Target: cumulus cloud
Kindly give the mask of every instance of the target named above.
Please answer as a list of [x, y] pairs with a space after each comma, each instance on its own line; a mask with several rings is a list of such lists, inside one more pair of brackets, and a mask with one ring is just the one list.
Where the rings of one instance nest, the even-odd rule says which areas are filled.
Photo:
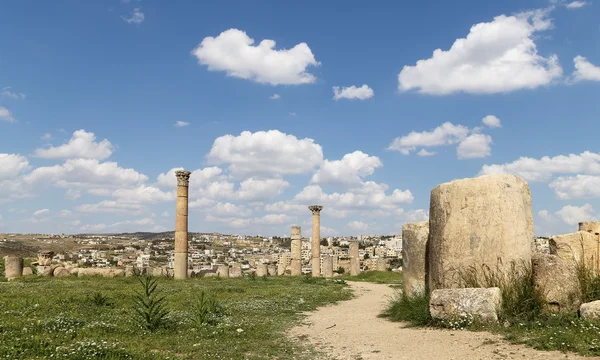
[[579, 198], [600, 197], [600, 176], [577, 174], [579, 175], [573, 176], [559, 177], [552, 181], [549, 185], [554, 191], [556, 195], [559, 199], [572, 199]]
[[131, 15], [127, 17], [125, 16], [120, 17], [127, 23], [130, 24], [141, 24], [145, 19], [145, 15], [142, 13], [140, 8], [134, 8], [134, 9]]
[[492, 128], [500, 128], [501, 126], [501, 122], [499, 118], [493, 115], [487, 115], [482, 119], [482, 123], [486, 126]]
[[278, 176], [288, 174], [301, 174], [310, 172], [323, 162], [323, 154], [321, 146], [315, 143], [313, 139], [298, 139], [294, 136], [283, 133], [277, 130], [259, 131], [254, 133], [247, 131], [242, 132], [239, 136], [227, 135], [216, 138], [207, 157], [209, 162], [215, 165], [228, 164], [232, 176], [263, 175], [269, 175]]
[[96, 138], [94, 133], [86, 131], [82, 129], [74, 132], [70, 140], [66, 143], [57, 147], [39, 148], [35, 150], [34, 156], [41, 158], [52, 159], [71, 159], [75, 158], [103, 160], [111, 156], [114, 150], [114, 146], [106, 138], [100, 142], [96, 142]]
[[12, 115], [9, 110], [1, 106], [0, 107], [0, 120], [12, 123], [16, 121], [14, 117]]
[[574, 59], [575, 70], [572, 76], [572, 82], [589, 81], [600, 81], [600, 67], [593, 64], [588, 61], [585, 57], [581, 56], [576, 56]]
[[0, 94], [5, 97], [15, 100], [22, 100], [26, 98], [26, 95], [22, 93], [17, 93], [19, 92], [12, 91], [10, 87], [4, 87], [1, 92]]
[[575, 225], [580, 222], [594, 220], [596, 216], [594, 208], [590, 204], [586, 204], [582, 206], [575, 206], [569, 205], [565, 206], [554, 214], [561, 219], [561, 220], [567, 224], [571, 225]]
[[365, 223], [361, 221], [352, 221], [348, 223], [347, 226], [353, 230], [360, 231], [365, 231], [369, 228], [368, 224]]
[[510, 163], [502, 164], [484, 165], [480, 171], [480, 175], [493, 174], [514, 174], [520, 176], [527, 181], [549, 181], [554, 174], [575, 174], [580, 173], [594, 175], [600, 175], [600, 154], [587, 151], [580, 154], [559, 155], [554, 157], [545, 156], [540, 159], [536, 159], [527, 157], [522, 157]]
[[234, 196], [236, 199], [249, 201], [271, 199], [280, 195], [289, 185], [287, 181], [278, 178], [268, 179], [260, 179], [252, 177], [241, 182], [239, 189]]
[[336, 192], [328, 194], [324, 192], [320, 186], [316, 185], [310, 185], [306, 187], [294, 197], [295, 201], [301, 203], [317, 203], [331, 206], [337, 209], [355, 209], [359, 208], [366, 209], [370, 208], [389, 209], [396, 209], [399, 204], [410, 204], [414, 199], [412, 193], [408, 190], [403, 191], [396, 188], [389, 196], [385, 192], [389, 189], [388, 185], [369, 181], [364, 183], [360, 186], [343, 193]]
[[421, 149], [417, 154], [418, 156], [425, 157], [433, 156], [437, 154], [437, 152], [430, 151], [424, 150], [426, 149]]
[[332, 88], [334, 93], [333, 99], [337, 100], [344, 99], [356, 99], [363, 100], [368, 99], [374, 96], [374, 92], [368, 85], [364, 84], [360, 87], [353, 86], [340, 88], [339, 86], [335, 86]]
[[492, 137], [488, 135], [475, 133], [462, 140], [457, 148], [457, 155], [458, 159], [483, 158], [491, 155], [491, 151]]
[[370, 156], [360, 151], [355, 152], [344, 155], [342, 159], [333, 161], [325, 160], [321, 165], [317, 172], [312, 176], [311, 183], [320, 184], [351, 185], [361, 184], [363, 178], [373, 174], [376, 168], [383, 166], [379, 158], [375, 156]]
[[65, 193], [65, 197], [70, 200], [75, 200], [81, 197], [81, 192], [80, 190], [72, 189], [67, 189], [67, 190]]
[[[191, 172], [190, 179], [190, 186], [192, 193], [195, 189], [199, 188], [216, 179], [222, 174], [222, 170], [218, 167], [214, 166], [195, 170]], [[157, 185], [162, 187], [169, 188], [174, 188], [177, 186], [177, 182], [175, 174], [176, 170], [183, 170], [183, 168], [174, 168], [165, 173], [161, 173], [157, 178]]]
[[490, 22], [484, 22], [472, 26], [466, 38], [457, 39], [449, 50], [436, 49], [431, 58], [417, 61], [415, 66], [404, 66], [398, 77], [400, 91], [416, 90], [425, 94], [443, 95], [458, 92], [477, 94], [503, 93], [523, 89], [531, 89], [548, 84], [563, 75], [556, 54], [545, 57], [539, 55], [534, 40], [538, 32], [548, 30], [553, 25], [548, 17], [548, 10], [537, 10], [517, 14], [513, 16], [499, 15]]
[[33, 216], [38, 216], [47, 214], [51, 211], [48, 209], [42, 209], [35, 211], [33, 214]]
[[569, 9], [576, 9], [584, 7], [586, 4], [587, 6], [587, 2], [583, 1], [574, 1], [567, 4], [566, 3], [566, 8]]
[[18, 154], [5, 154], [0, 153], [0, 180], [13, 179], [19, 176], [23, 172], [29, 169], [30, 167], [28, 160], [25, 157]]
[[139, 214], [142, 209], [142, 205], [138, 204], [134, 204], [122, 203], [116, 201], [110, 200], [104, 200], [100, 202], [95, 204], [83, 204], [76, 207], [77, 211], [85, 213], [115, 213], [134, 214]]
[[191, 124], [188, 122], [180, 121], [176, 121], [175, 126], [178, 127], [183, 127], [188, 126]]
[[413, 131], [404, 136], [395, 138], [392, 143], [388, 146], [388, 149], [398, 151], [405, 155], [407, 155], [416, 150], [417, 147], [430, 147], [455, 144], [466, 138], [470, 131], [468, 127], [461, 125], [455, 125], [450, 122], [446, 122], [431, 131], [427, 131], [419, 132]]
[[275, 50], [276, 41], [268, 39], [261, 40], [258, 46], [254, 46], [254, 39], [250, 38], [244, 31], [232, 28], [224, 31], [216, 37], [205, 37], [199, 45], [192, 52], [200, 64], [207, 65], [209, 71], [225, 71], [228, 76], [256, 81], [273, 85], [292, 85], [312, 83], [316, 80], [315, 76], [307, 72], [307, 67], [319, 65], [307, 43], [300, 43], [289, 49]]

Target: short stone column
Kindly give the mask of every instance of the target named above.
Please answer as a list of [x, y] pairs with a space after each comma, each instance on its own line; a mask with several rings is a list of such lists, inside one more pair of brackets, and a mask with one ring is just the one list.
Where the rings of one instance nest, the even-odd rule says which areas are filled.
[[325, 255], [323, 259], [323, 276], [326, 278], [332, 278], [333, 276], [333, 257], [329, 255]]
[[312, 277], [320, 277], [320, 213], [324, 206], [317, 205], [313, 205], [308, 207], [310, 211], [311, 209], [312, 215], [312, 240], [311, 238], [312, 256], [311, 262], [312, 264]]
[[268, 274], [268, 265], [264, 263], [259, 262], [256, 266], [256, 275], [259, 276], [267, 276]]
[[178, 188], [177, 188], [176, 211], [175, 245], [174, 264], [174, 279], [185, 279], [188, 274], [187, 267], [188, 269], [188, 200], [190, 171], [179, 170], [175, 173], [176, 175]]
[[268, 275], [271, 276], [277, 276], [277, 268], [275, 264], [269, 264], [267, 267], [268, 271]]
[[230, 270], [228, 265], [222, 264], [223, 265], [219, 265], [217, 269], [217, 276], [221, 278], [229, 278], [229, 270]]
[[415, 222], [402, 225], [402, 265], [403, 285], [404, 291], [407, 296], [412, 297], [419, 295], [424, 295], [427, 291], [426, 280], [427, 264], [426, 260], [427, 256], [426, 251], [429, 232], [429, 221]]
[[277, 275], [280, 276], [284, 276], [288, 264], [290, 260], [290, 256], [288, 253], [284, 253], [280, 255], [280, 260], [277, 265]]
[[23, 272], [23, 258], [15, 256], [4, 256], [5, 266], [5, 277], [9, 280], [22, 276]]
[[298, 276], [302, 274], [302, 251], [301, 249], [302, 245], [301, 226], [292, 226], [291, 229], [291, 276]]
[[229, 277], [231, 278], [235, 278], [242, 277], [243, 274], [241, 264], [239, 263], [235, 263], [231, 265], [233, 266], [229, 269]]
[[359, 275], [360, 271], [360, 267], [359, 246], [359, 242], [357, 241], [351, 241], [349, 244], [350, 269], [350, 275], [354, 276]]

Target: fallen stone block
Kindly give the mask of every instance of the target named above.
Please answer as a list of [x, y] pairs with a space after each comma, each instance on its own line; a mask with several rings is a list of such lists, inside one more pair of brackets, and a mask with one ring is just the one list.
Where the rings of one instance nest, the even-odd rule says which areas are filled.
[[582, 304], [579, 309], [579, 313], [582, 318], [592, 320], [600, 320], [600, 300], [596, 301]]
[[54, 277], [68, 277], [72, 276], [70, 271], [67, 269], [63, 267], [58, 267], [54, 269], [53, 274]]
[[458, 288], [456, 289], [440, 289], [434, 290], [431, 294], [429, 306], [431, 317], [438, 320], [455, 320], [459, 318], [471, 317], [482, 322], [498, 322], [498, 314], [501, 309], [502, 302], [501, 291], [499, 288]]
[[564, 259], [557, 255], [545, 254], [537, 254], [532, 259], [532, 267], [534, 283], [537, 290], [541, 292], [546, 302], [548, 310], [556, 312], [563, 311], [575, 311], [579, 306], [581, 293], [580, 284], [578, 278], [578, 271], [576, 265], [573, 261]]
[[598, 236], [592, 233], [585, 231], [579, 231], [574, 233], [560, 235], [552, 237], [549, 241], [549, 248], [550, 254], [557, 255], [566, 260], [571, 261], [579, 265], [585, 265], [588, 269], [596, 271], [598, 267]]

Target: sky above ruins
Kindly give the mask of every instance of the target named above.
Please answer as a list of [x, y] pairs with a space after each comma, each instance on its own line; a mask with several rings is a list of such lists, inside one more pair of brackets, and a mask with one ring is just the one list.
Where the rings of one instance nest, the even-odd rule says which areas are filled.
[[522, 176], [531, 186], [536, 235], [575, 231], [579, 221], [598, 219], [600, 190], [599, 116], [600, 103], [600, 4], [595, 1], [436, 1], [371, 3], [362, 1], [326, 2], [236, 1], [228, 2], [119, 0], [101, 1], [4, 2], [0, 11], [0, 232], [88, 233], [93, 232], [163, 231], [174, 229], [175, 185], [174, 169], [192, 170], [190, 193], [190, 231], [274, 235], [289, 234], [290, 224], [302, 225], [304, 235], [310, 236], [311, 204], [322, 204], [322, 235], [398, 234], [403, 223], [427, 219], [430, 190], [442, 182], [483, 174], [510, 173]]

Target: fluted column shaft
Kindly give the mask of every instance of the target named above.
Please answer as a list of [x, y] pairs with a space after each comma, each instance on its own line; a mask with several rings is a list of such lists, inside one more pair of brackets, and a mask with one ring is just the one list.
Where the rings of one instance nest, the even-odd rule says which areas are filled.
[[188, 272], [188, 204], [189, 182], [190, 172], [188, 171], [178, 170], [176, 174], [178, 186], [177, 190], [176, 209], [175, 240], [175, 248], [174, 275], [175, 279], [183, 279], [187, 278]]
[[302, 245], [301, 226], [292, 226], [291, 229], [291, 276], [298, 276], [302, 274]]
[[320, 213], [323, 207], [318, 205], [309, 206], [309, 208], [312, 212], [312, 242], [311, 246], [312, 250], [312, 261], [311, 259], [312, 267], [312, 277], [320, 277]]

